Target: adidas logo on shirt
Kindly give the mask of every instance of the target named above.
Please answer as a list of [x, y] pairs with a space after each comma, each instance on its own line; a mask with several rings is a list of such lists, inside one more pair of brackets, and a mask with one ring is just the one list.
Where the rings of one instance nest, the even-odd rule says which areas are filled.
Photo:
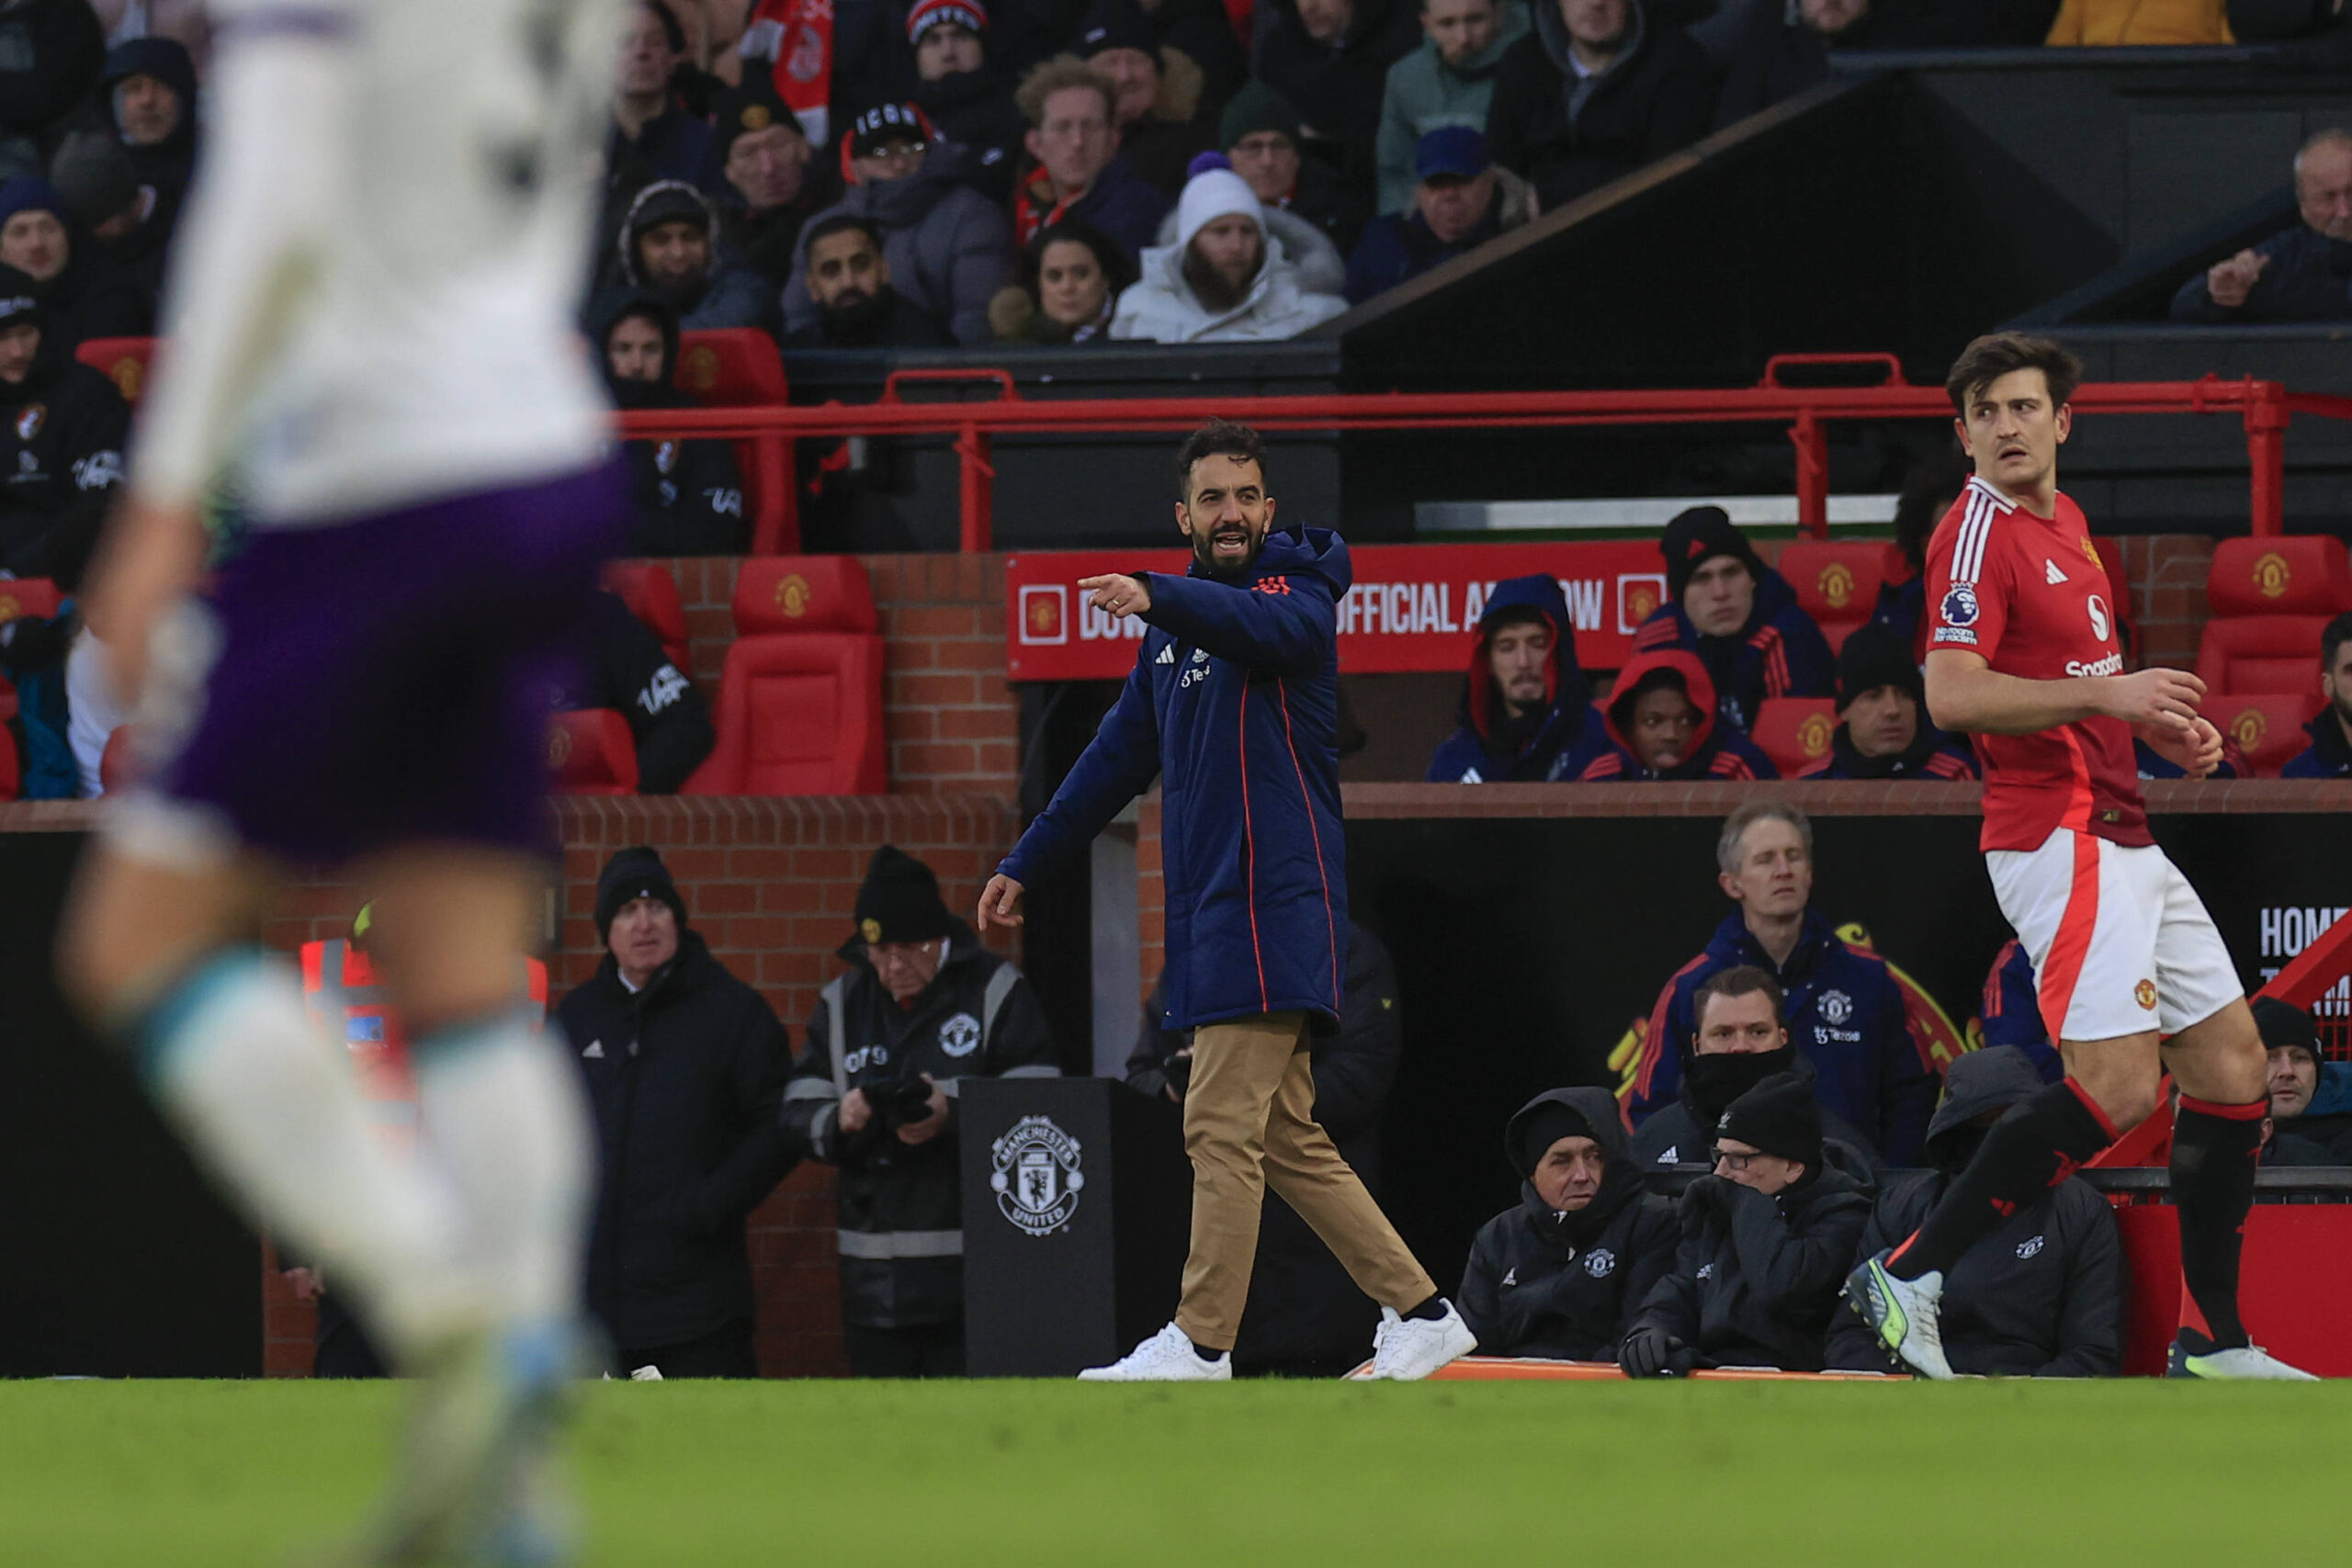
[[1167, 665], [1177, 662], [1173, 651], [1172, 645], [1163, 647], [1154, 662], [1158, 664]]
[[582, 1052], [582, 1059], [603, 1059], [605, 1055], [600, 1039], [592, 1041]]
[[2046, 583], [2052, 586], [2069, 581], [2067, 575], [2061, 570], [2052, 560], [2046, 560]]

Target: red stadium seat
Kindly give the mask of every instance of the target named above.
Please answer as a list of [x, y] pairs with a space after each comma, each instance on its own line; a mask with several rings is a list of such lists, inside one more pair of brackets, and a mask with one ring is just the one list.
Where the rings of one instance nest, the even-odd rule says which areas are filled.
[[109, 376], [125, 399], [135, 406], [139, 402], [148, 378], [158, 340], [151, 337], [113, 337], [86, 339], [76, 348], [76, 359]]
[[707, 406], [731, 407], [782, 404], [787, 400], [787, 383], [775, 338], [755, 328], [689, 330], [681, 333], [679, 357], [673, 383]]
[[[21, 766], [13, 731], [6, 728], [4, 720], [0, 720], [0, 801], [17, 799], [21, 787]], [[9, 694], [7, 704], [13, 716], [15, 700], [13, 691]]]
[[1792, 776], [1829, 753], [1837, 723], [1834, 701], [1826, 698], [1781, 697], [1766, 699], [1761, 703], [1750, 739], [1770, 757], [1783, 776]]
[[639, 772], [633, 736], [624, 715], [611, 708], [559, 712], [549, 732], [549, 765], [558, 793], [590, 795], [633, 795], [639, 793]]
[[1885, 541], [1860, 540], [1819, 542], [1794, 541], [1782, 547], [1777, 568], [1794, 588], [1799, 604], [1819, 625], [1834, 653], [1849, 633], [1873, 615], [1882, 584], [1907, 576], [1907, 566], [1896, 547]]
[[2325, 704], [2315, 689], [2306, 695], [2228, 694], [2218, 701], [2209, 698], [2204, 712], [2224, 736], [2244, 750], [2256, 776], [2276, 777], [2285, 763], [2306, 749], [2311, 740], [2303, 727]]
[[646, 561], [615, 561], [607, 564], [603, 576], [605, 587], [621, 598], [637, 618], [654, 633], [677, 670], [691, 676], [689, 640], [682, 597], [675, 578], [664, 564]]
[[47, 579], [0, 579], [0, 625], [22, 616], [48, 619], [58, 615], [63, 596], [54, 582]]
[[2316, 692], [2320, 670], [2320, 640], [2328, 617], [2318, 615], [2267, 615], [2210, 618], [2203, 631], [2196, 670], [2211, 695], [2292, 693], [2302, 689]]
[[112, 730], [101, 756], [99, 773], [101, 795], [112, 794], [134, 778], [135, 742], [131, 725], [123, 725]]
[[[2291, 537], [2237, 537], [2219, 543], [2208, 576], [2209, 612], [2212, 616], [2290, 615], [2327, 617], [2352, 610], [2352, 558], [2343, 542], [2330, 537], [2309, 536]], [[2314, 638], [2310, 655], [2315, 667], [2318, 649]], [[2292, 687], [2265, 689], [2301, 689], [2300, 680]]]
[[861, 563], [850, 556], [779, 556], [746, 559], [740, 571], [731, 606], [738, 636], [780, 633], [835, 632], [869, 635], [879, 627], [869, 581]]
[[852, 556], [754, 558], [742, 563], [732, 604], [737, 633], [722, 671], [713, 752], [684, 786], [688, 794], [880, 794], [888, 787], [882, 690], [885, 646], [864, 567]]

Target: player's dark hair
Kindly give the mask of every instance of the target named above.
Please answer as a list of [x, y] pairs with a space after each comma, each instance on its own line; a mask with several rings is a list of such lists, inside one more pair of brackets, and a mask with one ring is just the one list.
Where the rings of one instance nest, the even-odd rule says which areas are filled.
[[1998, 333], [1978, 337], [1965, 347], [1947, 376], [1946, 390], [1957, 412], [1965, 419], [1969, 400], [1991, 383], [2010, 373], [2025, 369], [2039, 369], [2044, 374], [2053, 409], [2065, 406], [2083, 378], [2083, 366], [2079, 359], [2055, 341], [2016, 333]]
[[1261, 436], [1250, 426], [1215, 418], [1191, 434], [1178, 451], [1176, 468], [1180, 500], [1190, 502], [1192, 470], [1199, 461], [1210, 456], [1220, 455], [1258, 465], [1262, 481], [1266, 468]]
[[1783, 990], [1768, 971], [1754, 965], [1736, 965], [1712, 976], [1699, 987], [1693, 996], [1692, 1015], [1694, 1028], [1702, 1028], [1709, 999], [1717, 997], [1731, 998], [1760, 993], [1770, 998], [1775, 1022], [1785, 1026], [1785, 1001]]
[[2352, 611], [2337, 615], [2329, 621], [2323, 630], [2321, 641], [2321, 662], [2324, 671], [2333, 671], [2341, 648], [2348, 641], [2352, 641]]
[[812, 223], [805, 231], [801, 241], [804, 269], [817, 242], [844, 232], [854, 231], [864, 234], [872, 244], [877, 255], [883, 254], [884, 243], [879, 227], [866, 217], [842, 212]]
[[674, 54], [684, 54], [688, 47], [687, 36], [674, 11], [665, 0], [638, 0], [639, 4], [654, 15], [662, 24], [668, 48]]

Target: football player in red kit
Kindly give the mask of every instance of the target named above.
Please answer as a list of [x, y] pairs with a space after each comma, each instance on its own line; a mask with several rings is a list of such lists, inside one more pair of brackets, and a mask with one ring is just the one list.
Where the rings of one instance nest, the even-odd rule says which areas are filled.
[[2283, 1380], [2308, 1378], [2252, 1346], [2237, 1311], [2239, 1260], [2265, 1114], [2264, 1052], [2226, 948], [2195, 892], [2153, 840], [2132, 755], [2135, 736], [2198, 777], [2211, 773], [2222, 755], [2219, 732], [2197, 712], [2203, 684], [2188, 672], [2157, 667], [2126, 674], [2106, 575], [2080, 509], [2056, 489], [2056, 454], [2067, 437], [2080, 363], [2054, 342], [2003, 333], [1971, 343], [1946, 381], [1973, 473], [1928, 548], [1926, 693], [1936, 723], [1973, 738], [1984, 769], [1983, 848], [1998, 902], [2035, 964], [2041, 1009], [2067, 1073], [1993, 1128], [1975, 1157], [1910, 1238], [1852, 1272], [1847, 1294], [1891, 1350], [1925, 1376], [1949, 1379], [1936, 1313], [1944, 1274], [1976, 1240], [2154, 1111], [2165, 1069], [2181, 1089], [2169, 1175], [2182, 1237], [2180, 1325], [2167, 1369], [2176, 1377]]

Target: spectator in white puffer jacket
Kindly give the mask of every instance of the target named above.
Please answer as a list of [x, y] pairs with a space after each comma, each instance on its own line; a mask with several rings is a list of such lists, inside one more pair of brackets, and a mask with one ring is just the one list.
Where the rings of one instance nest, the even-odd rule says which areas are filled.
[[1173, 343], [1280, 340], [1294, 337], [1348, 309], [1339, 296], [1306, 290], [1281, 242], [1268, 234], [1264, 209], [1247, 183], [1228, 168], [1210, 168], [1191, 178], [1179, 200], [1177, 243], [1143, 252], [1140, 280], [1121, 295], [1110, 330], [1112, 338]]

